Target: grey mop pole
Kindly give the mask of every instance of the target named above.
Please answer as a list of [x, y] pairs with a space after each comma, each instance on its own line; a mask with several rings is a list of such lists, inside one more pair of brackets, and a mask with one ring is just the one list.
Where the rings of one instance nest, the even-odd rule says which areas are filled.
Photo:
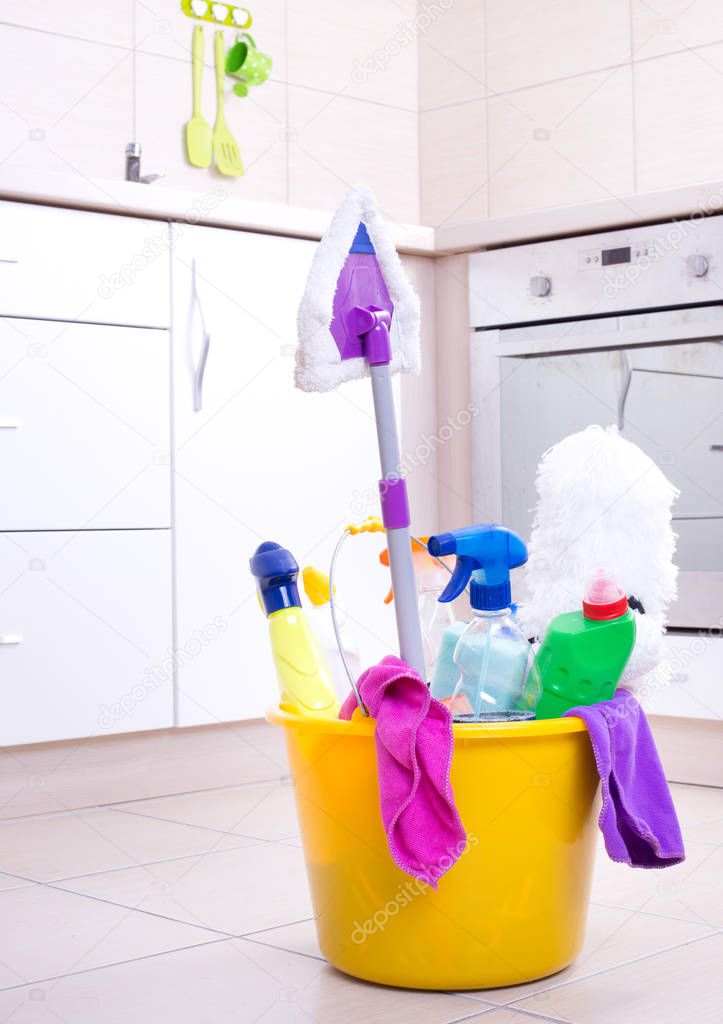
[[383, 520], [386, 530], [397, 627], [401, 658], [414, 668], [425, 680], [425, 669], [422, 638], [412, 557], [409, 508], [405, 481], [401, 474], [401, 460], [389, 363], [370, 364], [370, 371], [382, 475], [380, 490]]

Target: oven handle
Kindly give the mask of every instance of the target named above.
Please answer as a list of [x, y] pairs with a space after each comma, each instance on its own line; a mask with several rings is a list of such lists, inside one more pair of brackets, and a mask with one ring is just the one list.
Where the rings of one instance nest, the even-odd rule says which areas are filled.
[[615, 348], [625, 348], [662, 343], [692, 343], [698, 341], [723, 341], [723, 323], [676, 324], [675, 326], [626, 330], [623, 325], [620, 329], [600, 334], [575, 334], [580, 321], [560, 324], [561, 335], [556, 338], [533, 338], [534, 326], [527, 328], [531, 337], [505, 341], [505, 330], [475, 332], [478, 337], [493, 335], [493, 352], [499, 356], [542, 356], [573, 351], [591, 351]]

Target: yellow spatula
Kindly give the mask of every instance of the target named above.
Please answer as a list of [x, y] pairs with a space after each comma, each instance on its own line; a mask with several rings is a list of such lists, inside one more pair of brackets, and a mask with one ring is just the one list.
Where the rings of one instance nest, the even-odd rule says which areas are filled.
[[213, 153], [218, 170], [223, 174], [235, 177], [243, 175], [244, 169], [237, 143], [229, 129], [224, 116], [224, 86], [225, 64], [225, 50], [222, 31], [217, 31], [215, 35], [215, 64], [217, 103], [217, 113], [213, 133]]
[[212, 156], [212, 133], [210, 125], [201, 114], [201, 99], [204, 53], [204, 39], [202, 26], [196, 26], [193, 31], [192, 44], [193, 98], [193, 115], [186, 125], [186, 149], [189, 162], [196, 167], [207, 167], [211, 164]]

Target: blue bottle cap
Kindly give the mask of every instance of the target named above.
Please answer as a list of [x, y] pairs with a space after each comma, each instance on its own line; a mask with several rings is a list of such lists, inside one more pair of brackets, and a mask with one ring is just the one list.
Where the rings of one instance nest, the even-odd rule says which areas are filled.
[[288, 550], [273, 542], [264, 542], [256, 550], [250, 560], [250, 571], [257, 579], [260, 596], [267, 616], [283, 608], [294, 607], [301, 607], [297, 583], [299, 568], [297, 562]]

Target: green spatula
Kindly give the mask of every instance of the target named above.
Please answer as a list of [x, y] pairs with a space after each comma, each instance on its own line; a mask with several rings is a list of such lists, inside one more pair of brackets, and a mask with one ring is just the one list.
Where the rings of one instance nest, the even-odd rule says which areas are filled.
[[244, 169], [237, 143], [229, 129], [224, 116], [224, 94], [225, 52], [223, 32], [219, 30], [215, 35], [215, 64], [217, 103], [217, 113], [213, 133], [213, 153], [218, 170], [223, 174], [235, 177], [243, 175]]
[[203, 27], [199, 25], [194, 28], [192, 40], [193, 102], [193, 115], [186, 125], [186, 146], [188, 161], [195, 166], [204, 168], [210, 166], [212, 158], [212, 131], [210, 125], [201, 114], [201, 99], [204, 53], [204, 46]]

